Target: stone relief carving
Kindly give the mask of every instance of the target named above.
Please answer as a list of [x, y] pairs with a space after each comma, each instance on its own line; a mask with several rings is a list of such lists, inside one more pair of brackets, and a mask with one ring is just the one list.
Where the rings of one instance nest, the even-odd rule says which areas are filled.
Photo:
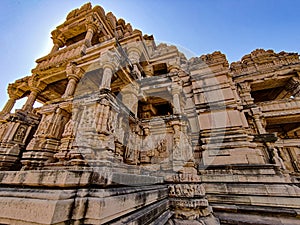
[[7, 128], [8, 128], [8, 124], [6, 123], [1, 123], [0, 126], [0, 142], [4, 136], [5, 133]]
[[172, 197], [194, 197], [205, 196], [205, 190], [202, 184], [176, 184], [172, 185], [169, 185], [169, 196]]
[[14, 138], [14, 141], [22, 142], [25, 140], [23, 140], [24, 138], [26, 133], [27, 127], [23, 126], [20, 126], [17, 131]]

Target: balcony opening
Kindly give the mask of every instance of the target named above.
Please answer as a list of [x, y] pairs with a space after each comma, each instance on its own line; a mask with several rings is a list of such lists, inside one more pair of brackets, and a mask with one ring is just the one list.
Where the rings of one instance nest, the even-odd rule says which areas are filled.
[[254, 103], [264, 102], [269, 101], [285, 99], [293, 99], [300, 91], [300, 86], [297, 80], [296, 81], [293, 77], [291, 78], [291, 76], [280, 79], [274, 80], [270, 80], [254, 83], [251, 86], [251, 95], [254, 100]]
[[85, 39], [86, 33], [87, 32], [83, 32], [83, 33], [77, 35], [73, 37], [66, 40], [66, 45], [67, 47], [73, 44]]
[[155, 117], [172, 115], [173, 113], [173, 108], [171, 104], [171, 103], [164, 99], [157, 97], [151, 97], [146, 99], [148, 100], [146, 101], [139, 101], [138, 104], [138, 114], [139, 118], [144, 119], [149, 119]]
[[[253, 98], [255, 103], [261, 102], [270, 101], [277, 99], [280, 94], [284, 91], [284, 87], [277, 87], [275, 88], [271, 88], [262, 90], [252, 91], [251, 94], [252, 98]], [[288, 98], [290, 97], [289, 95]]]
[[279, 138], [284, 139], [296, 138], [300, 138], [300, 121], [299, 121], [292, 123], [285, 123], [285, 121], [282, 121], [282, 123], [275, 124], [269, 123], [266, 128], [266, 131], [269, 133], [276, 133]]

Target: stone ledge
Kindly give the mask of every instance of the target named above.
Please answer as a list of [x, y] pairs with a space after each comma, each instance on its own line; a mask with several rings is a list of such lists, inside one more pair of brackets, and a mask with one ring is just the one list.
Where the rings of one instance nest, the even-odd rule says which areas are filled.
[[273, 215], [277, 215], [288, 217], [295, 217], [299, 216], [299, 210], [292, 208], [273, 207], [255, 206], [240, 205], [224, 204], [211, 204], [214, 211], [214, 212], [227, 213], [231, 213], [229, 212], [236, 213], [241, 213], [262, 214], [266, 216], [268, 215], [272, 216]]
[[75, 171], [63, 170], [53, 170], [19, 171], [6, 171], [0, 172], [0, 185], [5, 186], [33, 186], [56, 187], [85, 187], [91, 185], [101, 186], [122, 185], [135, 186], [155, 184], [163, 183], [163, 177], [157, 177], [144, 175], [140, 175], [121, 173], [113, 172], [109, 170], [103, 170], [93, 171], [85, 171], [81, 170]]
[[218, 213], [220, 212], [214, 214], [219, 218], [221, 223], [228, 224], [233, 224], [254, 225], [299, 225], [299, 219], [293, 218], [278, 217], [274, 217], [262, 215], [239, 214], [227, 213]]

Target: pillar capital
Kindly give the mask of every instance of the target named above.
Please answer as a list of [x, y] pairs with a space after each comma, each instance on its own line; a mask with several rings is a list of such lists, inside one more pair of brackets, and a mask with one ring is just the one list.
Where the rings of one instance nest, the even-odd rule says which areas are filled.
[[32, 93], [33, 93], [37, 95], [38, 94], [42, 92], [42, 90], [40, 88], [36, 87], [30, 87], [31, 94]]
[[171, 93], [174, 94], [180, 94], [182, 90], [182, 87], [176, 83], [173, 83], [171, 87]]
[[239, 85], [242, 92], [251, 92], [251, 86], [249, 82], [244, 82], [237, 84]]
[[66, 41], [65, 38], [61, 32], [62, 31], [60, 31], [56, 29], [57, 30], [55, 30], [51, 32], [52, 36], [51, 38], [53, 42], [54, 45], [52, 51], [50, 52], [55, 52], [59, 50], [59, 48], [62, 48], [65, 44]]
[[16, 100], [20, 98], [18, 94], [17, 93], [18, 89], [16, 88], [14, 84], [9, 84], [7, 91], [10, 99], [12, 99]]
[[102, 25], [94, 15], [92, 15], [86, 18], [86, 28], [87, 30], [85, 38], [85, 44], [88, 48], [89, 47], [93, 44], [91, 43], [94, 33], [99, 32], [99, 31], [102, 27]]
[[31, 91], [34, 92], [40, 93], [40, 92], [46, 88], [47, 84], [42, 81], [41, 80], [39, 75], [37, 74], [33, 74], [28, 80], [28, 85]]
[[76, 80], [76, 82], [78, 82], [84, 73], [85, 71], [82, 69], [78, 67], [77, 66], [75, 62], [71, 62], [67, 65], [66, 69], [66, 73], [67, 77], [69, 80], [72, 79]]
[[86, 18], [86, 25], [85, 23], [87, 31], [89, 30], [93, 32], [93, 33], [97, 32], [99, 28], [102, 28], [102, 26], [98, 20], [92, 15]]
[[64, 46], [65, 44], [65, 40], [62, 38], [53, 38], [52, 36], [53, 44], [58, 46], [60, 48]]
[[256, 117], [260, 118], [262, 114], [261, 109], [258, 107], [254, 107], [256, 108], [251, 108], [251, 111], [254, 119]]
[[118, 69], [120, 58], [118, 54], [110, 51], [109, 51], [102, 53], [100, 56], [100, 66], [104, 68], [102, 69], [109, 69], [113, 72], [114, 72]]
[[140, 59], [141, 56], [143, 51], [143, 47], [141, 46], [141, 42], [133, 42], [126, 44], [127, 53], [129, 58], [132, 62], [133, 64], [138, 63], [139, 63]]

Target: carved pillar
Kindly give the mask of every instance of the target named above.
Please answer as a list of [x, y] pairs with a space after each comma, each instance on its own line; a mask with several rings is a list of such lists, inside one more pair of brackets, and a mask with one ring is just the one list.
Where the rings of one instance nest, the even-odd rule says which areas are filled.
[[141, 79], [141, 72], [138, 67], [138, 63], [140, 62], [140, 58], [142, 54], [142, 51], [140, 47], [141, 42], [135, 43], [136, 42], [128, 44], [127, 49], [128, 54], [128, 58], [129, 58], [133, 65], [132, 71], [134, 74], [135, 78], [140, 79]]
[[65, 92], [62, 97], [64, 98], [67, 97], [71, 96], [74, 94], [76, 87], [77, 84], [80, 79], [81, 75], [83, 74], [83, 70], [75, 66], [77, 65], [71, 62], [67, 67], [66, 70], [68, 81], [68, 83]]
[[255, 115], [253, 116], [257, 129], [259, 134], [261, 134], [266, 133], [265, 128], [263, 126], [259, 115]]
[[85, 38], [87, 47], [90, 47], [91, 46], [91, 42], [94, 32], [95, 31], [91, 28], [88, 28]]
[[254, 103], [253, 99], [251, 95], [251, 87], [249, 83], [247, 82], [243, 82], [245, 83], [241, 83], [237, 84], [239, 85], [239, 90], [240, 96], [242, 100], [242, 103], [245, 105], [250, 105]]
[[110, 90], [111, 80], [114, 73], [118, 66], [119, 58], [116, 53], [108, 52], [104, 52], [100, 57], [100, 66], [104, 67], [103, 68], [103, 73], [102, 80], [100, 86], [100, 90], [103, 89], [105, 89]]
[[111, 66], [106, 64], [104, 67], [103, 74], [103, 76], [100, 89], [106, 89], [110, 90], [111, 80], [111, 79], [113, 75], [113, 69], [110, 67]]
[[85, 38], [85, 43], [87, 47], [90, 47], [91, 46], [91, 42], [94, 34], [97, 30], [100, 25], [101, 24], [97, 24], [98, 21], [95, 20], [93, 16], [91, 16], [87, 18], [86, 25], [87, 30]]
[[4, 115], [8, 113], [10, 113], [16, 102], [16, 100], [20, 98], [17, 93], [18, 93], [18, 91], [17, 84], [15, 83], [11, 83], [13, 84], [9, 84], [7, 91], [8, 91], [9, 99], [6, 104], [3, 108], [1, 112], [0, 110], [0, 115]]
[[294, 96], [295, 97], [300, 97], [300, 83], [299, 78], [295, 77], [291, 78], [285, 86], [285, 90], [290, 93], [290, 95]]
[[1, 114], [3, 114], [10, 113], [12, 109], [13, 108], [15, 103], [17, 99], [17, 96], [10, 96], [10, 97], [6, 104], [1, 112]]
[[261, 118], [261, 113], [259, 109], [260, 108], [252, 108], [251, 110], [253, 114], [254, 121], [258, 132], [258, 134], [265, 134], [266, 132], [266, 131], [263, 125]]
[[25, 111], [31, 111], [33, 108], [33, 106], [38, 95], [38, 94], [42, 91], [37, 88], [32, 88], [32, 89], [25, 104], [23, 105], [22, 109]]
[[51, 54], [57, 52], [59, 49], [60, 48], [64, 46], [64, 42], [63, 39], [53, 38], [52, 36], [53, 41], [53, 45], [54, 44], [50, 53]]
[[33, 74], [28, 80], [28, 86], [29, 86], [31, 91], [25, 104], [23, 105], [22, 110], [27, 111], [31, 111], [39, 93], [47, 86], [47, 84], [40, 80], [40, 78], [38, 74]]
[[69, 75], [67, 76], [69, 81], [68, 80], [68, 84], [64, 94], [63, 97], [68, 97], [73, 95], [75, 90], [76, 85], [79, 79], [77, 79], [79, 78], [73, 75]]
[[172, 85], [172, 89], [171, 90], [173, 98], [173, 104], [174, 110], [174, 114], [180, 114], [181, 112], [180, 95], [181, 91], [181, 87], [178, 85]]

